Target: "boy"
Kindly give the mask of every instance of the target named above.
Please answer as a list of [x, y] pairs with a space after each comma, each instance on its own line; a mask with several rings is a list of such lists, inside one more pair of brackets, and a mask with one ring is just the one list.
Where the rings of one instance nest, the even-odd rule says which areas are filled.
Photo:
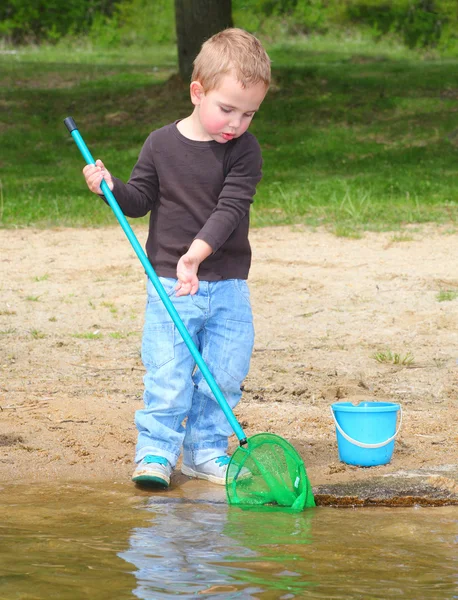
[[[112, 176], [100, 160], [83, 170], [89, 190], [99, 194], [101, 179], [105, 179], [126, 216], [139, 217], [151, 212], [146, 250], [150, 261], [231, 408], [235, 407], [241, 396], [241, 384], [248, 372], [254, 340], [253, 322], [247, 283], [251, 254], [248, 238], [249, 211], [261, 174], [261, 152], [256, 139], [247, 130], [270, 85], [270, 61], [260, 42], [242, 29], [231, 28], [218, 33], [204, 43], [194, 63], [190, 94], [194, 108], [191, 115], [151, 133], [145, 142], [127, 185]], [[144, 409], [136, 412], [135, 420], [138, 433], [133, 481], [169, 485], [172, 471], [183, 447], [182, 474], [224, 485], [228, 462], [228, 437], [233, 433], [226, 419], [164, 307], [153, 285], [147, 281], [148, 294], [142, 345], [142, 359], [147, 372], [144, 378]]]

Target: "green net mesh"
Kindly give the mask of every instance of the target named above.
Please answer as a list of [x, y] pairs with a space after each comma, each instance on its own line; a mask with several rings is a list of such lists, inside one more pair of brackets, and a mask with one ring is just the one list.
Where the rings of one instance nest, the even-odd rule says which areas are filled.
[[226, 491], [229, 504], [243, 506], [263, 506], [267, 505], [289, 507], [295, 510], [302, 510], [307, 507], [315, 506], [311, 485], [308, 479], [303, 461], [292, 445], [282, 438], [274, 434], [262, 433], [248, 438], [247, 444], [238, 448], [233, 454], [227, 470], [226, 483]]

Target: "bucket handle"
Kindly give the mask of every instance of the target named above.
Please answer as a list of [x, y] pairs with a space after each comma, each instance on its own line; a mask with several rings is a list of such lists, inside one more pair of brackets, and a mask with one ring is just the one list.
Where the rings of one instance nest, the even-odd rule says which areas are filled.
[[394, 440], [398, 434], [401, 428], [402, 422], [402, 407], [400, 407], [400, 418], [399, 425], [395, 434], [386, 441], [374, 444], [370, 444], [357, 441], [352, 438], [345, 433], [340, 426], [337, 421], [332, 407], [330, 407], [332, 417], [334, 421], [335, 425], [337, 429], [344, 438], [349, 442], [357, 446], [362, 448], [373, 449], [380, 448], [388, 444]]

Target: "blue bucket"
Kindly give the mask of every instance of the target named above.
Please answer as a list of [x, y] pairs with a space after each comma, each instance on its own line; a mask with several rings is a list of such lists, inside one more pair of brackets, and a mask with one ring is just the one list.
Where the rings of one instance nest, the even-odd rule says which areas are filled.
[[[339, 456], [339, 460], [347, 464], [367, 467], [387, 464], [391, 460], [394, 449], [395, 438], [399, 432], [402, 421], [402, 410], [399, 404], [384, 402], [363, 402], [357, 405], [347, 402], [339, 402], [331, 405], [331, 412], [335, 423]], [[396, 431], [397, 414], [400, 410], [400, 420], [398, 429]]]

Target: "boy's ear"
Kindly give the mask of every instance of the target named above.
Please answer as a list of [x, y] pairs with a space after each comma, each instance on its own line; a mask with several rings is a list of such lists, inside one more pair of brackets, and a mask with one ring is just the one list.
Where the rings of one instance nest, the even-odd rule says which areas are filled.
[[201, 83], [198, 81], [192, 81], [190, 85], [190, 94], [192, 103], [196, 106], [200, 104], [202, 98], [205, 94], [204, 90]]

